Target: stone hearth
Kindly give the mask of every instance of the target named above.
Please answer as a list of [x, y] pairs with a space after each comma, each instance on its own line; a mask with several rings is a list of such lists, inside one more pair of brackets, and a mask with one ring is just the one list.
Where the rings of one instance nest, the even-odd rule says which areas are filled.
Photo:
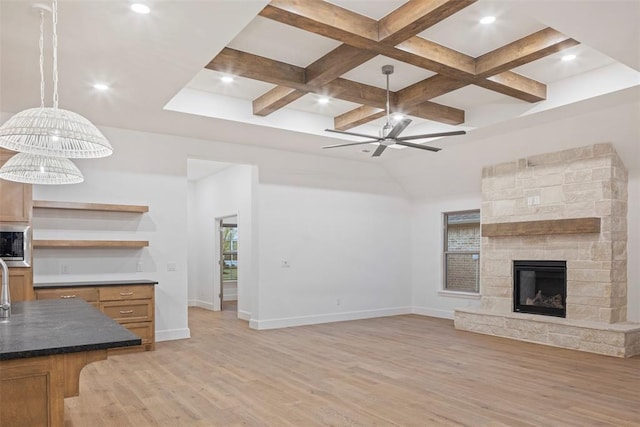
[[[482, 222], [484, 234], [485, 225], [494, 228], [506, 223], [527, 223], [528, 227], [511, 227], [511, 235], [483, 235], [481, 251], [481, 309], [460, 309], [455, 311], [455, 326], [459, 329], [626, 358], [640, 353], [640, 324], [626, 323], [627, 301], [627, 171], [611, 144], [598, 144], [519, 160], [484, 168], [482, 180]], [[513, 307], [513, 260], [567, 261], [566, 319], [533, 314], [515, 313]], [[585, 230], [578, 227], [555, 230], [552, 224], [582, 219], [588, 224], [599, 220], [599, 226]]]

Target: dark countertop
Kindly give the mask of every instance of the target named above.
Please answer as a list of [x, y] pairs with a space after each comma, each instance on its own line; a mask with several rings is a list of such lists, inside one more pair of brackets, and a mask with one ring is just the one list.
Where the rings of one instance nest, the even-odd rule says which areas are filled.
[[44, 283], [33, 283], [33, 289], [59, 288], [68, 287], [95, 286], [117, 286], [128, 285], [132, 286], [141, 285], [155, 285], [159, 283], [157, 281], [147, 280], [114, 280], [110, 281], [82, 281], [76, 282]]
[[11, 316], [9, 322], [0, 323], [0, 360], [4, 360], [105, 349], [116, 347], [140, 345], [141, 339], [89, 304], [81, 300], [39, 300], [13, 303]]

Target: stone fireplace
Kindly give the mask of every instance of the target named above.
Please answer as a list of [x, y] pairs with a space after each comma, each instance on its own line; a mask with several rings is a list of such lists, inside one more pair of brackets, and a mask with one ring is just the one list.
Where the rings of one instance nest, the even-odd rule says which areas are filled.
[[[621, 357], [640, 354], [640, 324], [626, 323], [627, 301], [627, 171], [611, 144], [598, 144], [518, 160], [484, 168], [482, 179], [482, 240], [480, 266], [481, 309], [456, 309], [455, 326], [459, 329]], [[551, 270], [562, 265], [566, 267], [563, 282]]]

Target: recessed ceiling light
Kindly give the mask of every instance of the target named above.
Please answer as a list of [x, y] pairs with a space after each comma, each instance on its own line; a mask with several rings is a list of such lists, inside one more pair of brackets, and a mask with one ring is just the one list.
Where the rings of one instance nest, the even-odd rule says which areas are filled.
[[225, 83], [232, 83], [234, 80], [235, 79], [231, 76], [223, 76], [222, 78], [221, 76], [221, 81]]
[[563, 61], [571, 61], [577, 58], [575, 54], [566, 54], [568, 55], [564, 55], [561, 59]]
[[486, 16], [482, 18], [481, 18], [479, 22], [482, 24], [486, 24], [485, 25], [494, 23], [496, 19], [494, 16]]
[[147, 5], [140, 3], [135, 3], [130, 6], [131, 10], [137, 13], [142, 14], [148, 14], [150, 13], [150, 9]]
[[329, 98], [325, 97], [320, 97], [322, 98], [318, 98], [318, 103], [323, 104], [328, 104], [329, 102]]
[[109, 86], [105, 84], [101, 83], [97, 83], [93, 85], [93, 88], [100, 91], [105, 91], [109, 89]]

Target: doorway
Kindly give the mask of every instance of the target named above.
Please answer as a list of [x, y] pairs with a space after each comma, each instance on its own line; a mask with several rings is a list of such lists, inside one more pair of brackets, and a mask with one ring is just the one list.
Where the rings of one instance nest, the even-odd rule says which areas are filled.
[[232, 216], [219, 219], [219, 241], [220, 255], [218, 260], [220, 275], [220, 290], [219, 294], [220, 306], [220, 311], [237, 311], [238, 289], [238, 235], [237, 216]]

